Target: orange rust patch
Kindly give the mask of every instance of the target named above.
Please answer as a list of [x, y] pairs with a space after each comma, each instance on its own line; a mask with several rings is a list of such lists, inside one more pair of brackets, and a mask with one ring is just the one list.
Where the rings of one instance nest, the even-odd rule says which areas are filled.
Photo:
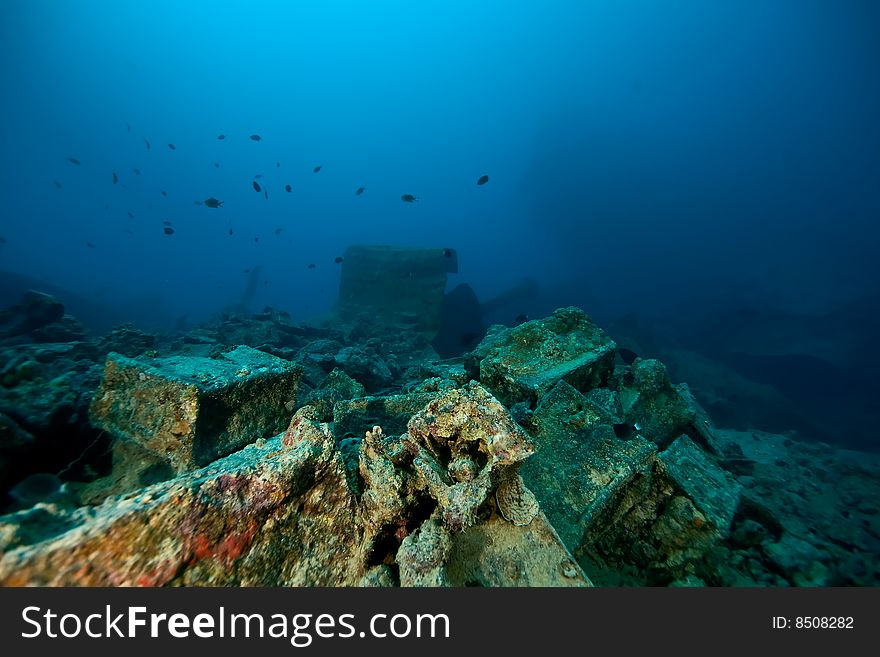
[[193, 560], [198, 561], [208, 558], [212, 558], [222, 562], [227, 568], [236, 560], [248, 551], [252, 544], [257, 532], [257, 522], [249, 520], [246, 527], [243, 531], [233, 532], [218, 541], [213, 540], [204, 534], [197, 534], [194, 539], [192, 547]]
[[194, 538], [193, 553], [196, 559], [197, 560], [201, 560], [212, 555], [213, 549], [213, 543], [203, 534], [199, 534]]

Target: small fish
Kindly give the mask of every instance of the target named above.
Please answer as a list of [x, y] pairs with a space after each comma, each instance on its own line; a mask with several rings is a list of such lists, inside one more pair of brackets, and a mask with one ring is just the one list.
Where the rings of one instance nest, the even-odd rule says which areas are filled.
[[176, 146], [172, 143], [169, 143], [168, 145], [169, 149], [174, 150], [176, 150]]
[[124, 228], [123, 231], [128, 234], [133, 236], [134, 232], [132, 229], [128, 228]]
[[135, 215], [130, 211], [128, 211], [127, 214], [130, 219], [134, 219]]
[[47, 473], [32, 474], [18, 482], [15, 486], [8, 491], [8, 495], [22, 506], [32, 506], [36, 503], [50, 499], [61, 491], [62, 482], [56, 475]]
[[263, 284], [266, 285], [268, 285], [269, 281], [268, 280], [264, 280]]
[[309, 263], [307, 267], [309, 269], [315, 269], [316, 267], [317, 266], [313, 263]]
[[449, 248], [444, 248], [442, 252], [443, 256], [446, 258], [452, 258], [454, 254], [454, 250]]
[[232, 236], [234, 233], [233, 229], [231, 227], [228, 232], [228, 235]]
[[403, 194], [400, 198], [401, 198], [401, 200], [408, 203], [412, 203], [418, 201], [418, 197], [415, 196], [411, 194]]
[[521, 315], [517, 315], [514, 321], [516, 326], [525, 322], [529, 321], [529, 316], [526, 314], [519, 314]]
[[75, 165], [81, 165], [81, 161], [76, 158], [70, 157], [66, 159], [71, 163]]
[[489, 176], [487, 175], [483, 175], [478, 178], [476, 185], [481, 186], [485, 184], [489, 181]]
[[137, 168], [134, 168], [133, 171], [136, 175], [140, 176], [141, 175], [141, 171]]
[[254, 180], [257, 180], [263, 178], [263, 174], [257, 174], [254, 176]]
[[291, 191], [292, 193], [292, 187], [290, 184], [286, 184], [284, 188], [286, 192], [290, 193]]
[[276, 162], [276, 168], [280, 168], [280, 162]]
[[322, 168], [322, 166], [320, 165], [313, 167], [313, 173], [319, 173]]
[[242, 270], [244, 274], [245, 273], [250, 273], [251, 269], [249, 268]]
[[173, 224], [170, 221], [166, 220], [164, 222], [163, 220], [163, 225], [167, 226], [171, 226]]
[[357, 196], [359, 196], [363, 194], [365, 190], [365, 188], [364, 187], [360, 187], [356, 189], [355, 194]]
[[618, 353], [623, 361], [628, 365], [630, 365], [639, 357], [634, 351], [624, 348], [619, 348]]
[[210, 208], [218, 208], [222, 206], [224, 202], [217, 199], [212, 196], [204, 201], [204, 205]]
[[276, 235], [280, 235], [283, 230], [283, 228], [281, 227], [279, 227], [274, 230], [274, 234]]
[[112, 182], [114, 185], [118, 183], [118, 176], [114, 171], [112, 174]]
[[262, 137], [258, 134], [251, 134], [249, 138], [253, 141], [257, 142], [261, 141]]
[[334, 260], [334, 263], [339, 264], [341, 264], [344, 260], [345, 259], [341, 256], [337, 256]]
[[255, 179], [253, 182], [252, 180], [252, 185], [255, 191], [259, 193], [262, 189], [258, 182]]
[[145, 138], [143, 138], [143, 140], [146, 146], [146, 149], [149, 151], [151, 149], [151, 145], [149, 141]]
[[268, 188], [264, 189], [264, 196], [267, 201], [268, 199]]
[[130, 123], [126, 122], [127, 130], [129, 132], [131, 131], [131, 127]]
[[163, 190], [162, 189], [161, 194], [163, 197], [167, 197], [167, 191]]
[[175, 232], [173, 228], [169, 226], [165, 226], [163, 229], [164, 234], [169, 236], [174, 234]]
[[0, 237], [0, 244], [6, 244], [7, 242], [6, 238], [2, 237]]
[[217, 136], [218, 141], [219, 140], [223, 140], [227, 137], [226, 136], [225, 134], [221, 134]]
[[60, 182], [56, 180], [54, 182], [54, 186], [58, 189], [62, 189], [62, 186]]
[[86, 246], [90, 248], [95, 248], [95, 246], [94, 244], [90, 242], [86, 242]]
[[257, 236], [258, 237], [254, 237], [254, 241], [255, 243], [259, 242], [259, 237]]
[[216, 162], [212, 165], [216, 168], [219, 168], [220, 166], [221, 165], [217, 162]]

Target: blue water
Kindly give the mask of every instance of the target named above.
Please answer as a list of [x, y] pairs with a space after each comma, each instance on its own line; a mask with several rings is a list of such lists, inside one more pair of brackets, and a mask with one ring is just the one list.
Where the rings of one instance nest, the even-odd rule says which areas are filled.
[[[77, 2], [8, 0], [0, 5], [0, 68], [2, 72], [0, 269], [50, 283], [105, 306], [107, 323], [132, 320], [148, 329], [168, 329], [183, 315], [190, 326], [240, 299], [251, 268], [262, 266], [254, 307], [276, 306], [302, 322], [333, 307], [341, 269], [332, 260], [356, 242], [456, 248], [461, 268], [449, 285], [466, 282], [485, 300], [531, 278], [541, 291], [504, 312], [538, 317], [561, 305], [580, 305], [610, 330], [623, 318], [636, 318], [645, 344], [682, 347], [719, 358], [755, 380], [779, 386], [804, 409], [831, 396], [852, 437], [870, 418], [877, 355], [880, 188], [880, 5], [872, 2], [390, 2]], [[712, 346], [732, 318], [750, 319], [729, 342], [761, 355], [760, 363]], [[225, 202], [218, 210], [195, 204], [210, 196]], [[849, 441], [874, 449], [869, 430]], [[270, 197], [253, 190], [255, 174]], [[402, 193], [420, 197], [417, 203], [403, 203]]]

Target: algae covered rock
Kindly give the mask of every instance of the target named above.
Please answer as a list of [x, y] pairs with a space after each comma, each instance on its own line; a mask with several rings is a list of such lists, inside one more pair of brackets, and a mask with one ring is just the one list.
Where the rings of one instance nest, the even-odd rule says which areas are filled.
[[250, 446], [205, 467], [123, 497], [110, 499], [96, 509], [84, 508], [65, 513], [45, 505], [0, 518], [0, 541], [6, 540], [0, 562], [0, 586], [161, 586], [165, 585], [254, 586], [354, 585], [363, 574], [358, 557], [359, 533], [354, 518], [354, 500], [346, 484], [340, 459], [320, 440], [300, 440], [285, 448], [278, 437]]
[[[593, 578], [605, 584], [665, 584], [692, 574], [687, 568], [699, 566], [706, 575], [727, 537], [740, 501], [740, 485], [718, 465], [713, 454], [681, 432], [685, 429], [695, 433], [695, 402], [690, 404], [670, 382], [660, 362], [638, 360], [632, 371], [610, 382], [621, 389], [593, 388], [585, 395], [561, 379], [537, 404], [525, 423], [538, 451], [519, 470], [562, 540]], [[668, 443], [667, 433], [680, 430], [666, 451], [659, 453], [650, 433]], [[636, 426], [635, 432], [615, 432], [624, 418]], [[705, 425], [703, 434], [711, 440], [711, 428]]]
[[34, 438], [30, 433], [23, 429], [12, 419], [0, 411], [0, 454], [13, 451], [32, 446], [35, 442]]
[[365, 392], [364, 386], [353, 379], [343, 371], [337, 368], [330, 372], [318, 386], [305, 397], [302, 403], [315, 406], [321, 419], [326, 422], [333, 421], [333, 408], [335, 403], [341, 401], [363, 396]]
[[539, 513], [527, 526], [518, 526], [493, 513], [468, 529], [452, 535], [451, 544], [444, 567], [446, 584], [459, 587], [468, 586], [516, 587], [532, 586], [545, 587], [585, 587], [593, 585], [580, 566], [562, 544], [556, 532], [543, 513]]
[[72, 362], [65, 359], [47, 365], [29, 357], [8, 362], [4, 370], [12, 379], [8, 386], [0, 384], [0, 411], [10, 416], [23, 428], [39, 439], [50, 436], [62, 427], [69, 430], [71, 434], [79, 432], [87, 413], [89, 397], [98, 380], [99, 366], [87, 360], [75, 361], [68, 370], [67, 365]]
[[670, 381], [665, 365], [656, 359], [638, 359], [629, 369], [628, 374], [624, 377], [621, 389], [621, 398], [625, 416], [638, 425], [641, 434], [662, 448], [683, 433], [693, 432], [693, 426], [697, 416], [696, 408], [690, 399], [686, 399]]
[[124, 325], [116, 328], [100, 339], [99, 343], [102, 353], [114, 352], [129, 357], [135, 357], [155, 348], [156, 342], [156, 337], [129, 325]]
[[492, 488], [508, 474], [509, 469], [533, 454], [534, 448], [527, 434], [515, 422], [507, 410], [480, 385], [473, 383], [462, 389], [453, 389], [438, 396], [409, 421], [403, 443], [411, 455], [419, 486], [437, 502], [444, 526], [458, 532], [474, 523], [477, 509], [483, 504]]
[[613, 425], [624, 422], [624, 416], [620, 396], [617, 391], [606, 388], [595, 388], [586, 393], [586, 400], [595, 409], [599, 412], [604, 421]]
[[675, 386], [677, 392], [686, 405], [687, 409], [687, 416], [693, 419], [688, 429], [688, 435], [707, 452], [718, 457], [722, 454], [717, 433], [717, 429], [708, 413], [696, 399], [687, 383], [682, 383]]
[[340, 341], [323, 338], [314, 340], [304, 346], [298, 351], [294, 360], [304, 368], [304, 381], [316, 387], [336, 365], [335, 354], [343, 347]]
[[350, 346], [339, 350], [335, 357], [335, 365], [353, 378], [363, 383], [368, 390], [373, 391], [386, 387], [393, 381], [394, 375], [385, 360], [380, 356], [370, 350], [359, 347]]
[[643, 474], [639, 497], [636, 502], [601, 520], [594, 531], [588, 532], [584, 543], [577, 555], [588, 572], [604, 584], [621, 583], [612, 577], [621, 577], [629, 583], [643, 585], [667, 585], [694, 574], [705, 581], [715, 580], [719, 564], [727, 560], [729, 553], [726, 543], [732, 522], [740, 507], [741, 486], [686, 435], [682, 435], [654, 459], [653, 467]]
[[463, 388], [441, 391], [409, 421], [406, 433], [399, 437], [385, 435], [379, 426], [365, 434], [360, 456], [360, 471], [365, 484], [361, 502], [366, 572], [374, 572], [383, 564], [396, 564], [402, 586], [525, 585], [586, 586], [590, 583], [541, 512], [536, 499], [517, 473], [517, 469], [534, 451], [529, 438], [500, 403], [480, 385], [473, 382]]
[[[195, 355], [129, 357], [111, 352], [96, 393], [101, 366], [93, 362], [110, 342], [26, 345], [0, 352], [0, 372], [11, 383], [0, 387], [0, 414], [13, 399], [17, 409], [37, 407], [25, 397], [46, 389], [72, 413], [91, 399], [91, 419], [112, 435], [112, 471], [73, 485], [81, 508], [44, 501], [0, 519], [0, 584], [148, 585], [581, 586], [595, 582], [645, 585], [792, 584], [875, 581], [876, 513], [856, 488], [814, 523], [786, 518], [778, 507], [793, 508], [811, 491], [810, 476], [798, 474], [798, 496], [779, 496], [779, 462], [802, 465], [840, 485], [857, 474], [817, 462], [820, 451], [771, 451], [760, 436], [729, 443], [683, 384], [673, 385], [662, 363], [647, 358], [614, 368], [615, 345], [581, 310], [566, 308], [514, 328], [496, 326], [467, 358], [436, 362], [417, 357], [396, 333], [408, 334], [418, 318], [406, 309], [390, 324], [356, 315], [346, 329], [306, 330], [279, 313], [226, 317], [203, 345], [179, 344]], [[40, 442], [32, 420], [13, 413], [0, 417], [0, 476], [16, 467], [17, 454]], [[116, 334], [120, 347], [137, 354], [146, 344], [143, 336], [125, 328]], [[832, 525], [843, 509], [855, 515], [867, 504], [863, 524], [845, 531]], [[223, 347], [221, 338], [249, 335], [261, 349]], [[778, 497], [773, 515], [753, 501]], [[296, 355], [296, 364], [271, 354]], [[85, 394], [71, 391], [92, 380]], [[722, 468], [749, 475], [738, 480]]]
[[34, 290], [27, 290], [17, 303], [5, 309], [0, 310], [0, 341], [11, 340], [17, 338], [28, 338], [30, 333], [60, 320], [64, 317], [64, 305], [51, 295]]
[[120, 438], [134, 440], [146, 448], [167, 458], [174, 470], [180, 472], [204, 465], [259, 438], [276, 434], [287, 424], [290, 400], [295, 400], [302, 370], [296, 365], [248, 347], [239, 346], [214, 358], [193, 357], [145, 358], [132, 359], [114, 353], [108, 354], [102, 382], [91, 403], [90, 415], [94, 424]]
[[739, 504], [742, 487], [733, 476], [722, 469], [711, 459], [686, 435], [682, 435], [658, 456], [661, 473], [679, 490], [688, 497], [705, 516], [705, 521], [722, 537], [726, 537], [729, 533], [732, 521]]
[[444, 566], [452, 541], [449, 532], [432, 517], [402, 540], [396, 559], [400, 572], [400, 582], [403, 587], [422, 586], [437, 587], [447, 585]]
[[29, 338], [36, 343], [58, 343], [81, 342], [88, 340], [88, 332], [81, 322], [69, 314], [66, 314], [57, 321], [46, 325], [34, 330], [29, 334]]
[[603, 386], [612, 374], [616, 345], [581, 309], [571, 307], [557, 310], [548, 318], [526, 322], [512, 328], [492, 327], [486, 337], [468, 358], [466, 366], [471, 376], [485, 385], [501, 401], [508, 407], [522, 400], [533, 404], [561, 379], [582, 391]]
[[[115, 420], [130, 430], [113, 444], [121, 478], [108, 483], [130, 492], [108, 497], [114, 486], [89, 490], [100, 507], [72, 509], [42, 504], [0, 520], [0, 585], [207, 585], [211, 586], [384, 585], [494, 585], [586, 586], [590, 583], [539, 508], [537, 500], [516, 472], [534, 449], [528, 436], [499, 401], [479, 384], [378, 400], [389, 418], [408, 416], [401, 435], [386, 435], [378, 425], [364, 433], [357, 455], [362, 486], [356, 486], [345, 466], [337, 422], [323, 422], [315, 405], [299, 408], [282, 436], [258, 440], [201, 468], [173, 472], [170, 453], [159, 453], [145, 443], [164, 429], [163, 417], [144, 415], [139, 405], [149, 403], [154, 412], [173, 409], [175, 401], [194, 400], [196, 411], [211, 407], [200, 403], [237, 385], [254, 393], [261, 379], [248, 380], [244, 370], [273, 357], [249, 349], [222, 363], [204, 363], [219, 359], [129, 359], [113, 354], [94, 408], [95, 416]], [[263, 382], [287, 383], [287, 363]], [[204, 377], [214, 376], [215, 385], [184, 375], [197, 367]], [[208, 439], [195, 418], [195, 433], [185, 434], [194, 442]], [[245, 383], [228, 379], [230, 366]], [[256, 395], [264, 399], [274, 394], [272, 388]], [[150, 420], [157, 431], [142, 432]], [[359, 401], [343, 399], [335, 408]]]
[[526, 483], [534, 492], [548, 518], [567, 547], [575, 554], [595, 538], [609, 520], [624, 513], [640, 502], [646, 494], [650, 471], [653, 467], [656, 446], [638, 436], [626, 441], [617, 439], [604, 409], [597, 406], [568, 383], [561, 381], [540, 402], [530, 420], [531, 434], [537, 453], [524, 463], [520, 471]]

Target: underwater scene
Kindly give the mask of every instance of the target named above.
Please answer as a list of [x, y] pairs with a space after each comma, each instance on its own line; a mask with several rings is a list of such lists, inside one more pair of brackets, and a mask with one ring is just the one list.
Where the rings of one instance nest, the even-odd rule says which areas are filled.
[[872, 2], [690, 0], [402, 2], [8, 0], [0, 4], [2, 111], [0, 246], [0, 586], [588, 586], [880, 586], [880, 442], [877, 435], [880, 358], [880, 4]]

